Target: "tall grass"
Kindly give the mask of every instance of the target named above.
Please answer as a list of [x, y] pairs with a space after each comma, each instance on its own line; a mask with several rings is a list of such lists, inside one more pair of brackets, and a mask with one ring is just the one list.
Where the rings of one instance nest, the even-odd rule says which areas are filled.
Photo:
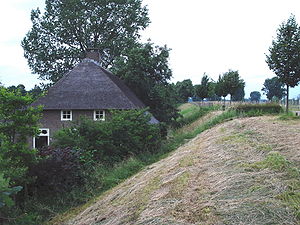
[[179, 127], [181, 127], [191, 123], [202, 117], [208, 113], [212, 111], [214, 111], [220, 109], [221, 105], [205, 106], [203, 107], [191, 104], [191, 106], [180, 111], [179, 114], [182, 116], [177, 120]]

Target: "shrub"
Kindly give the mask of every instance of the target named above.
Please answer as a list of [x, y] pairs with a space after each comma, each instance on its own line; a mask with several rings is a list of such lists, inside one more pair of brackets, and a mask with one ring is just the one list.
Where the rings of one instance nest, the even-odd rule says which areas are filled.
[[58, 148], [48, 147], [40, 150], [38, 154], [42, 159], [37, 164], [30, 168], [30, 175], [36, 178], [35, 182], [32, 186], [32, 189], [34, 189], [39, 193], [47, 194], [48, 193], [54, 193], [67, 191], [76, 186], [82, 183], [82, 179], [80, 167], [80, 151], [69, 148]]
[[23, 189], [22, 188], [21, 186], [10, 187], [9, 183], [9, 179], [5, 179], [2, 173], [0, 173], [0, 208], [1, 208], [5, 206], [9, 206], [7, 207], [14, 205], [14, 203], [11, 197], [11, 195], [15, 194]]
[[150, 116], [146, 114], [144, 110], [136, 111], [111, 111], [111, 118], [106, 121], [94, 121], [84, 118], [74, 123], [72, 127], [61, 130], [54, 135], [55, 140], [54, 145], [62, 148], [67, 147], [78, 149], [82, 149], [81, 156], [80, 156], [83, 163], [92, 163], [98, 161], [111, 163], [116, 162], [128, 157], [144, 152], [154, 152], [160, 146], [161, 140], [159, 125], [149, 124]]
[[239, 113], [244, 113], [248, 114], [249, 112], [249, 116], [252, 116], [266, 114], [278, 114], [282, 112], [283, 111], [282, 107], [278, 104], [272, 103], [269, 103], [265, 104], [242, 104], [238, 105], [233, 108], [234, 109]]

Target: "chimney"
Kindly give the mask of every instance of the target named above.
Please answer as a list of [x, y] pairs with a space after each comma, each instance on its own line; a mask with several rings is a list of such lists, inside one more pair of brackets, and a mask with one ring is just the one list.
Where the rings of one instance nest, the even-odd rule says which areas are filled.
[[97, 62], [100, 62], [100, 56], [99, 49], [93, 48], [88, 48], [86, 51], [86, 58], [91, 59]]

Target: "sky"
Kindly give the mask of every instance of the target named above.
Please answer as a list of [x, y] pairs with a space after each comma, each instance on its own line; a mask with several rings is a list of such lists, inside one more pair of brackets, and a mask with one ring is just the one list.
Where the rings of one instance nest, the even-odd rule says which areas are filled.
[[[293, 13], [300, 25], [300, 0], [294, 0], [225, 0], [187, 0], [183, 1], [175, 0], [143, 0], [143, 4], [148, 6], [151, 23], [147, 29], [141, 32], [143, 42], [149, 39], [157, 45], [166, 45], [171, 48], [169, 65], [173, 72], [172, 83], [186, 79], [191, 79], [194, 84], [199, 84], [204, 73], [208, 74], [212, 79], [217, 80], [218, 76], [229, 70], [238, 70], [241, 77], [246, 83], [245, 91], [247, 99], [252, 91], [258, 91], [262, 89], [264, 80], [276, 76], [268, 67], [265, 61], [268, 50], [276, 36], [276, 31], [281, 23], [287, 20]], [[24, 53], [20, 43], [31, 27], [30, 14], [31, 10], [37, 8], [44, 9], [44, 0], [12, 0], [0, 2], [0, 24], [2, 31], [0, 37], [0, 82], [6, 86], [24, 84], [27, 89], [31, 89], [35, 84], [39, 84], [38, 75], [32, 74], [23, 55]], [[291, 90], [290, 98], [296, 98], [300, 93], [300, 86]]]

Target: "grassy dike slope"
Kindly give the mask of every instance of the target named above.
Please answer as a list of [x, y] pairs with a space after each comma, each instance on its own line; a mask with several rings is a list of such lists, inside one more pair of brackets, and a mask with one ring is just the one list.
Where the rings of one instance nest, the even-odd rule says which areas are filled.
[[170, 154], [167, 158], [153, 164], [104, 194], [95, 202], [75, 217], [64, 223], [60, 222], [55, 224], [85, 225], [100, 224], [215, 224], [299, 224], [300, 190], [299, 178], [300, 158], [300, 120], [282, 121], [275, 117], [257, 117], [236, 119], [219, 125], [202, 133]]

